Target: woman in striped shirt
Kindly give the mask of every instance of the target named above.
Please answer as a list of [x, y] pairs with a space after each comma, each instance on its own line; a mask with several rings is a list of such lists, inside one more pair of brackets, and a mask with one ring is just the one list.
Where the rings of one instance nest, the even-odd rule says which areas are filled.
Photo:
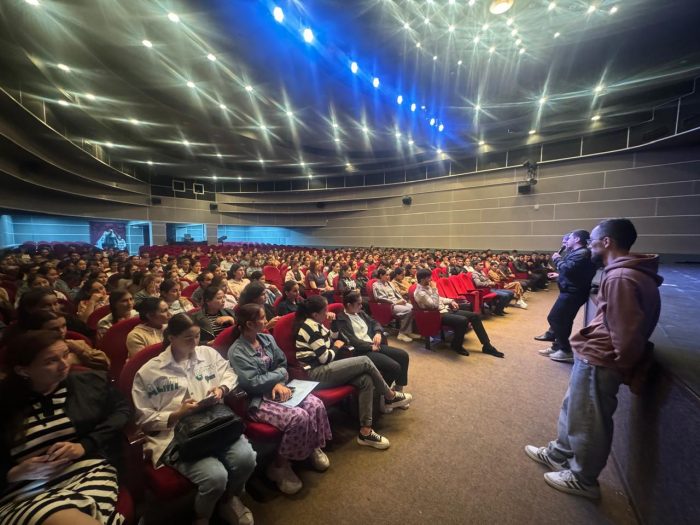
[[385, 411], [407, 405], [413, 400], [411, 394], [395, 391], [387, 385], [379, 371], [367, 356], [351, 357], [352, 352], [338, 336], [323, 325], [327, 317], [328, 303], [323, 296], [316, 295], [310, 297], [298, 305], [295, 322], [297, 360], [305, 366], [311, 380], [320, 382], [319, 388], [331, 388], [350, 383], [359, 389], [359, 399], [360, 431], [357, 437], [358, 444], [386, 450], [390, 445], [389, 440], [372, 429], [373, 402], [375, 390], [380, 394], [380, 405]]
[[92, 371], [69, 375], [69, 349], [57, 331], [37, 330], [19, 336], [8, 349], [5, 363], [7, 376], [0, 384], [0, 419], [3, 423], [0, 457], [0, 525], [72, 525], [121, 524], [124, 518], [115, 511], [118, 491], [115, 463], [122, 429], [129, 419], [130, 411], [127, 403], [110, 384], [103, 373]]

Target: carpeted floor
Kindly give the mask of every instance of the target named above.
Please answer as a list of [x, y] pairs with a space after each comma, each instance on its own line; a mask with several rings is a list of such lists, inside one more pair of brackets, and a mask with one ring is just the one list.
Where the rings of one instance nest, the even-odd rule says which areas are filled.
[[[611, 461], [601, 477], [603, 497], [599, 504], [564, 494], [549, 488], [542, 479], [546, 469], [527, 458], [522, 450], [525, 444], [543, 445], [554, 436], [560, 403], [567, 386], [570, 365], [557, 363], [536, 354], [543, 345], [532, 338], [546, 329], [546, 316], [558, 292], [528, 293], [529, 310], [510, 308], [508, 316], [487, 319], [485, 325], [495, 346], [507, 354], [504, 360], [482, 354], [473, 331], [467, 334], [464, 347], [474, 350], [469, 358], [456, 355], [444, 345], [438, 345], [435, 352], [426, 351], [419, 343], [400, 343], [392, 338], [392, 344], [408, 349], [412, 357], [408, 389], [416, 398], [408, 411], [397, 410], [377, 420], [376, 428], [391, 440], [391, 449], [383, 451], [359, 447], [354, 440], [357, 425], [346, 413], [331, 412], [334, 440], [328, 450], [332, 468], [320, 475], [301, 464], [297, 470], [305, 485], [300, 493], [289, 498], [266, 486], [247, 499], [258, 524], [352, 524], [377, 522], [384, 524], [557, 523], [578, 524], [605, 523], [628, 524], [636, 522]], [[575, 326], [581, 326], [582, 313]]]

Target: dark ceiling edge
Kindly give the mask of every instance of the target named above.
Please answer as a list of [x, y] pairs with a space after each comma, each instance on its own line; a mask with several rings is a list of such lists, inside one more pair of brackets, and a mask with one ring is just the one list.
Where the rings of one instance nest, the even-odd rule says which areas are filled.
[[47, 123], [42, 120], [3, 88], [0, 88], [0, 92], [4, 94], [6, 98], [14, 103], [16, 108], [57, 136], [63, 143], [72, 147], [89, 162], [95, 162], [99, 164], [95, 167], [99, 170], [105, 168], [128, 179], [125, 183], [144, 186], [144, 190], [137, 190], [127, 187], [119, 186], [117, 182], [109, 183], [99, 180], [92, 179], [88, 176], [78, 173], [72, 171], [56, 164], [51, 160], [38, 153], [24, 144], [21, 144], [9, 137], [2, 135], [8, 140], [35, 157], [45, 163], [51, 165], [60, 170], [78, 177], [113, 189], [117, 189], [129, 193], [150, 195], [149, 185], [135, 177], [119, 170], [94, 156], [76, 144]]

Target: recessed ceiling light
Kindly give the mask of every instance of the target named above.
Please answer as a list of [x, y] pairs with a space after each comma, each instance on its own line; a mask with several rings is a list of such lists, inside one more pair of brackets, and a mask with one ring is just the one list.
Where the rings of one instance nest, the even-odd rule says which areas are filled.
[[335, 137], [334, 140], [337, 143], [339, 143], [341, 139], [339, 137]]
[[515, 45], [518, 46], [521, 44], [522, 44], [522, 39], [518, 39], [515, 41]]
[[415, 112], [416, 110], [416, 104], [414, 103], [412, 103], [410, 107], [411, 112]]
[[438, 155], [443, 153], [441, 152], [443, 152], [441, 148], [437, 148], [436, 152]]
[[26, 0], [24, 1], [30, 5], [35, 6], [39, 6], [39, 1], [37, 0]]
[[610, 8], [609, 12], [611, 15], [616, 13], [618, 11], [618, 7], [616, 6], [614, 6]]
[[484, 140], [480, 140], [478, 143], [479, 146], [481, 146], [485, 145], [485, 141]]
[[483, 31], [487, 31], [489, 29], [489, 25], [490, 24], [487, 23], [483, 24], [482, 29]]
[[550, 2], [548, 5], [548, 11], [550, 11], [556, 8], [556, 3], [554, 2]]
[[94, 94], [88, 93], [84, 96], [90, 100], [92, 101], [96, 100], [96, 98]]
[[311, 173], [309, 173], [308, 176], [309, 179], [313, 178], [313, 174]]
[[481, 110], [481, 108], [480, 104], [476, 104], [474, 107], [474, 110], [477, 112]]
[[417, 42], [416, 45], [417, 48], [420, 48], [421, 47], [421, 43], [419, 42]]
[[480, 42], [480, 38], [478, 35], [474, 37], [473, 41], [476, 45], [477, 44]]
[[453, 25], [449, 25], [448, 27], [448, 31], [450, 32], [454, 32], [455, 30], [455, 26]]
[[529, 135], [533, 135], [537, 132], [536, 131], [535, 129], [531, 129], [530, 131], [529, 129]]
[[351, 61], [350, 68], [352, 73], [355, 74], [358, 72], [359, 68], [357, 62], [353, 61], [352, 63]]
[[272, 13], [274, 18], [278, 23], [282, 23], [284, 19], [284, 13], [282, 9], [278, 6], [274, 6]]
[[438, 58], [437, 55], [434, 55], [433, 57], [433, 61], [437, 61]]
[[601, 118], [601, 116], [597, 114], [591, 117], [592, 122], [593, 121], [599, 121]]
[[242, 176], [239, 175], [237, 178], [239, 181], [242, 180]]
[[186, 146], [189, 146], [190, 144], [188, 140], [184, 139], [183, 141], [182, 139], [182, 144]]
[[153, 165], [153, 162], [150, 160], [148, 160], [147, 163], [150, 167], [151, 166]]
[[438, 131], [441, 132], [444, 130], [444, 124], [440, 123], [438, 127]]
[[133, 118], [131, 118], [130, 117], [129, 122], [134, 125], [139, 125], [140, 123], [137, 119]]
[[554, 38], [558, 38], [561, 34], [560, 32], [555, 32], [553, 36]]
[[227, 106], [225, 104], [221, 103], [219, 105], [220, 109], [225, 110], [227, 109]]
[[309, 28], [305, 28], [302, 32], [302, 34], [304, 41], [308, 43], [312, 43], [314, 39], [314, 35], [313, 31]]
[[515, 27], [512, 31], [511, 29], [511, 36], [513, 36], [517, 35], [518, 31]]
[[294, 114], [291, 110], [287, 110], [286, 113], [287, 117], [291, 118], [295, 115]]
[[150, 48], [153, 46], [152, 42], [149, 40], [146, 39], [142, 40], [142, 43], [145, 47]]
[[401, 136], [401, 132], [397, 132], [399, 131], [395, 132], [395, 137], [398, 139], [400, 139], [402, 135]]
[[604, 86], [603, 84], [599, 84], [594, 88], [594, 92], [597, 93], [599, 93], [603, 91], [604, 90]]
[[463, 63], [462, 59], [461, 61], [460, 59], [457, 63], [458, 66], [462, 65]]
[[521, 48], [520, 50], [519, 48], [519, 54], [524, 54], [526, 50], [525, 48]]
[[267, 130], [267, 129], [266, 125], [262, 124], [261, 126], [260, 124], [260, 130], [264, 132], [268, 131]]
[[588, 15], [589, 14], [593, 13], [596, 9], [596, 6], [594, 5], [590, 5], [587, 10]]
[[245, 88], [246, 91], [250, 93], [251, 92], [253, 92], [253, 87], [250, 85], [246, 85]]
[[210, 53], [207, 55], [207, 59], [213, 62], [217, 60], [216, 56], [214, 54]]
[[62, 106], [67, 106], [70, 104], [66, 101], [61, 99], [62, 100], [58, 100], [58, 104]]
[[473, 6], [474, 5], [476, 0], [469, 0], [468, 3], [469, 6]]
[[176, 14], [171, 12], [168, 15], [169, 20], [175, 23], [178, 23], [180, 20], [179, 16]]
[[260, 164], [264, 164], [265, 163], [265, 159], [261, 158], [260, 157], [259, 162]]
[[540, 105], [544, 105], [547, 101], [547, 98], [545, 97], [541, 97], [538, 102], [539, 102]]
[[406, 29], [410, 29], [410, 24], [407, 22], [405, 22], [403, 26], [405, 30]]
[[368, 134], [370, 129], [365, 126], [364, 126], [361, 128], [363, 133]]
[[188, 81], [187, 84], [188, 87], [191, 88], [195, 88], [195, 86], [194, 82], [190, 81]]
[[212, 179], [215, 180], [217, 180], [217, 176], [216, 175], [212, 175]]
[[336, 129], [340, 126], [335, 122], [333, 122], [332, 125], [333, 128]]
[[380, 84], [380, 82], [379, 78], [375, 77], [374, 77], [372, 81], [372, 84], [374, 88], [378, 88]]
[[499, 15], [504, 13], [511, 9], [514, 3], [514, 0], [493, 0], [489, 6], [489, 10], [492, 14]]
[[447, 2], [451, 5], [454, 5], [456, 1], [457, 0], [449, 0], [449, 2]]
[[496, 49], [495, 46], [491, 46], [489, 49], [489, 53], [494, 53]]
[[70, 67], [67, 66], [67, 65], [60, 63], [57, 66], [59, 69], [65, 72], [71, 72]]
[[414, 140], [412, 139], [411, 138], [408, 142], [409, 145], [414, 145]]
[[425, 25], [429, 25], [430, 23], [430, 19], [426, 17], [425, 19], [424, 17], [424, 23]]
[[397, 102], [397, 104], [401, 105], [403, 102], [403, 97], [402, 95], [398, 95], [396, 100]]
[[216, 154], [218, 158], [222, 158], [223, 157], [221, 153], [219, 152], [216, 153]]
[[436, 122], [436, 119], [435, 118], [431, 118], [429, 122], [430, 126], [434, 126]]
[[112, 142], [109, 141], [105, 143], [105, 146], [108, 148], [112, 148], [114, 146]]
[[508, 18], [506, 24], [507, 26], [511, 26], [514, 22], [514, 18], [513, 17], [509, 17], [511, 18]]
[[425, 105], [421, 105], [421, 109], [424, 110], [426, 109], [426, 106]]
[[303, 167], [305, 166], [305, 162], [304, 161], [300, 161], [299, 164], [299, 166]]

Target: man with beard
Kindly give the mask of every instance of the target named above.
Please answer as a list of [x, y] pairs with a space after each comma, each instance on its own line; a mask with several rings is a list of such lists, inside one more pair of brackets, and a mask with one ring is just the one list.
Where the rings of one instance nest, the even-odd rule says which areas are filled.
[[581, 306], [586, 303], [590, 292], [591, 281], [596, 271], [595, 265], [591, 261], [590, 252], [586, 247], [590, 234], [585, 230], [574, 230], [569, 236], [565, 244], [567, 253], [563, 258], [558, 252], [552, 255], [552, 259], [559, 273], [558, 282], [560, 293], [547, 318], [555, 338], [551, 347], [540, 351], [540, 355], [549, 356], [552, 360], [562, 362], [573, 362], [573, 356], [569, 339], [573, 326], [574, 320]]
[[661, 304], [658, 288], [664, 280], [658, 274], [658, 256], [635, 254], [628, 252], [638, 236], [633, 224], [627, 219], [611, 219], [602, 222], [593, 229], [589, 243], [594, 260], [605, 264], [597, 300], [596, 314], [590, 324], [572, 337], [571, 342], [575, 358], [568, 389], [564, 398], [559, 416], [557, 438], [545, 447], [525, 446], [525, 452], [531, 459], [548, 467], [551, 471], [544, 475], [547, 484], [560, 491], [593, 499], [601, 497], [597, 478], [607, 462], [613, 435], [613, 416], [617, 406], [617, 394], [621, 383], [638, 386], [646, 368], [652, 359], [653, 344], [648, 341], [659, 319]]

